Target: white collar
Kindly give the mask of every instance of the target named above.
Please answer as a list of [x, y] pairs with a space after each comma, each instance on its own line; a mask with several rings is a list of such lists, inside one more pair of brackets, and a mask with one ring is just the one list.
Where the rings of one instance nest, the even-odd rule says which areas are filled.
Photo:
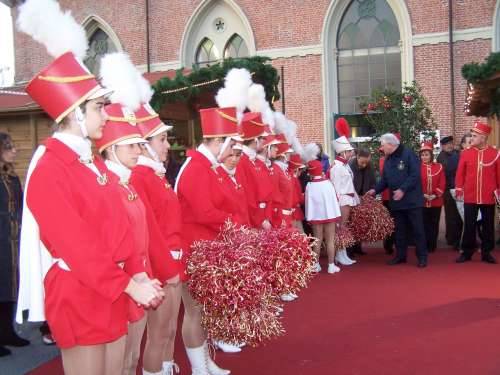
[[92, 160], [92, 154], [91, 143], [89, 139], [78, 136], [72, 134], [60, 132], [55, 132], [52, 137], [58, 140], [63, 143], [75, 152], [81, 159], [86, 160]]
[[229, 174], [229, 176], [233, 177], [235, 176], [236, 168], [235, 168], [231, 170], [227, 168], [224, 164], [220, 164], [220, 165], [222, 168], [223, 169]]
[[131, 170], [126, 167], [111, 160], [105, 160], [105, 163], [109, 170], [116, 174], [120, 179], [120, 182], [124, 183], [128, 183], [130, 178], [131, 172]]
[[255, 160], [257, 156], [257, 152], [249, 147], [245, 145], [242, 146], [243, 150], [243, 153], [248, 156], [248, 157], [251, 161], [255, 161]]
[[214, 166], [218, 166], [219, 164], [216, 157], [213, 154], [204, 144], [200, 144], [197, 149], [198, 153], [199, 152], [209, 160], [213, 167]]
[[287, 163], [280, 160], [276, 160], [275, 162], [283, 171], [287, 171], [288, 168], [288, 164]]
[[138, 159], [138, 161], [137, 165], [141, 165], [149, 167], [158, 173], [165, 174], [166, 170], [162, 162], [159, 162], [147, 157], [140, 155]]

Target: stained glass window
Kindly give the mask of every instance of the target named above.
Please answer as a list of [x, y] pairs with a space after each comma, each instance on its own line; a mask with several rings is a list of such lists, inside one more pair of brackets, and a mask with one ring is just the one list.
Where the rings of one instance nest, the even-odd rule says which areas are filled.
[[337, 34], [339, 110], [343, 113], [352, 113], [359, 112], [360, 101], [371, 94], [372, 90], [390, 88], [401, 89], [401, 52], [399, 46], [400, 35], [398, 25], [394, 13], [386, 0], [352, 0], [344, 14]]
[[102, 56], [108, 53], [117, 51], [116, 47], [107, 34], [101, 29], [97, 28], [95, 32], [91, 36], [89, 39], [89, 51], [87, 57], [84, 62], [85, 64], [93, 74], [98, 75], [99, 71], [100, 64], [100, 60]]
[[216, 62], [220, 59], [220, 55], [218, 50], [213, 41], [208, 38], [204, 38], [200, 44], [197, 50], [196, 55], [196, 63], [201, 66], [208, 65]]
[[248, 57], [249, 53], [247, 46], [243, 38], [239, 34], [234, 34], [229, 40], [224, 50], [224, 58], [235, 58]]

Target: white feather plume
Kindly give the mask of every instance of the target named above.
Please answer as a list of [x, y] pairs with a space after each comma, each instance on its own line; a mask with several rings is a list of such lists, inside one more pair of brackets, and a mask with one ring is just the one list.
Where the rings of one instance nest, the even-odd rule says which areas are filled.
[[305, 145], [303, 149], [303, 153], [301, 156], [303, 160], [307, 163], [310, 161], [317, 159], [318, 156], [320, 152], [319, 146], [315, 143], [310, 143]]
[[297, 137], [296, 137], [292, 140], [291, 145], [293, 150], [302, 157], [304, 154], [304, 148]]
[[266, 97], [264, 87], [260, 84], [252, 84], [248, 90], [248, 109], [253, 112], [260, 112], [264, 123], [269, 125], [275, 133], [275, 118], [274, 113], [271, 108], [269, 104], [266, 100]]
[[114, 90], [110, 97], [110, 101], [114, 103], [119, 103], [128, 108], [134, 111], [138, 109], [147, 90], [151, 91], [149, 84], [133, 64], [128, 55], [122, 52], [117, 52], [104, 55], [101, 61], [100, 73], [101, 79], [101, 83], [107, 88]]
[[85, 58], [88, 47], [88, 42], [84, 28], [73, 18], [70, 11], [63, 12], [58, 3], [54, 0], [26, 0], [19, 8], [17, 23], [18, 29], [29, 35], [35, 40], [45, 46], [49, 54], [56, 58], [67, 52], [72, 52], [81, 62]]
[[224, 87], [219, 90], [215, 98], [219, 107], [236, 107], [238, 120], [240, 121], [247, 106], [248, 98], [248, 90], [252, 82], [251, 74], [248, 70], [241, 68], [233, 68], [226, 74]]

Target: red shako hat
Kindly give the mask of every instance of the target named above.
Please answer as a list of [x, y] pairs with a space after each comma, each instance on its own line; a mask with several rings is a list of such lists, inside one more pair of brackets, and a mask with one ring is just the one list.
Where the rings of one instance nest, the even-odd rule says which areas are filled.
[[53, 61], [32, 78], [26, 87], [26, 91], [34, 101], [38, 103], [43, 110], [54, 120], [58, 123], [62, 121], [66, 116], [78, 106], [88, 100], [97, 98], [107, 95], [112, 91], [103, 88], [97, 81], [84, 65], [80, 63], [72, 52], [66, 52]]
[[428, 151], [433, 152], [433, 144], [429, 142], [424, 142], [423, 144], [422, 142], [419, 152]]
[[134, 114], [135, 115], [138, 129], [144, 139], [149, 138], [161, 133], [172, 129], [172, 126], [168, 126], [164, 124], [161, 120], [159, 116], [148, 103], [143, 103], [139, 108]]
[[315, 177], [324, 175], [323, 174], [323, 170], [321, 162], [317, 160], [312, 160], [307, 163], [308, 173], [309, 175]]
[[277, 155], [282, 155], [286, 153], [292, 153], [294, 152], [287, 143], [279, 143], [281, 144], [277, 145]]
[[207, 138], [230, 137], [238, 135], [238, 128], [237, 126], [238, 122], [235, 107], [227, 107], [225, 108], [215, 108], [201, 109], [200, 111], [201, 123], [203, 138]]
[[254, 112], [248, 112], [243, 115], [243, 117], [239, 131], [239, 136], [244, 140], [250, 140], [261, 136], [265, 133], [265, 129], [266, 125], [262, 122], [262, 118], [260, 113]]
[[480, 122], [481, 121], [475, 121], [472, 129], [470, 130], [479, 134], [480, 134], [488, 136], [491, 132], [492, 129], [488, 124]]
[[277, 140], [275, 135], [271, 134], [269, 134], [262, 139], [262, 142], [261, 147], [264, 147], [274, 145], [278, 145], [282, 143], [281, 141]]
[[292, 169], [294, 169], [303, 168], [307, 166], [303, 163], [301, 158], [299, 154], [292, 154], [290, 157], [289, 162], [289, 167]]
[[108, 119], [105, 124], [103, 131], [103, 136], [94, 142], [99, 152], [114, 144], [125, 144], [146, 143], [141, 134], [137, 126], [137, 120], [133, 112], [117, 103], [107, 105], [104, 109], [108, 116]]

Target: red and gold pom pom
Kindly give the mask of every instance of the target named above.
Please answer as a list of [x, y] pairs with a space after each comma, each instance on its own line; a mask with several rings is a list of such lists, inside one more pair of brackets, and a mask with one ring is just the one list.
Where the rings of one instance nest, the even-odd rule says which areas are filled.
[[350, 230], [348, 226], [342, 225], [336, 229], [335, 236], [335, 249], [338, 250], [345, 249], [349, 247], [355, 245], [356, 241]]
[[382, 240], [394, 232], [394, 222], [387, 209], [381, 202], [370, 196], [364, 196], [361, 200], [361, 204], [353, 208], [351, 211], [349, 222], [349, 227], [352, 234], [357, 242], [374, 242]]

